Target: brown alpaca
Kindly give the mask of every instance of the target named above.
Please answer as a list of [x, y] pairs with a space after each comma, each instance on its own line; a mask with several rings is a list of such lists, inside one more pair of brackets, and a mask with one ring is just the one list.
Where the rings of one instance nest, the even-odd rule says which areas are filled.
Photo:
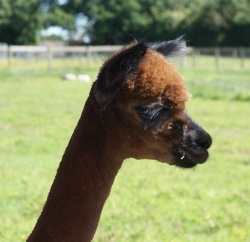
[[97, 78], [93, 85], [81, 116], [63, 157], [46, 203], [34, 229], [27, 241], [38, 242], [84, 242], [91, 241], [96, 230], [103, 206], [109, 194], [115, 178], [124, 159], [131, 157], [138, 159], [154, 159], [162, 162], [181, 167], [190, 168], [205, 162], [209, 156], [207, 150], [210, 146], [212, 141], [210, 136], [197, 124], [193, 121], [185, 109], [185, 104], [190, 96], [181, 77], [170, 62], [165, 59], [164, 55], [170, 55], [180, 49], [179, 40], [167, 42], [153, 49], [143, 43], [136, 43], [125, 48], [106, 61], [101, 69]]

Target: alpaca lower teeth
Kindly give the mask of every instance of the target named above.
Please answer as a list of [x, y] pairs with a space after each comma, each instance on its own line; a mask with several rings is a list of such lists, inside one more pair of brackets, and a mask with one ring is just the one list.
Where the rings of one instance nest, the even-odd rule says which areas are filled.
[[185, 155], [184, 155], [180, 158], [183, 159], [184, 159]]

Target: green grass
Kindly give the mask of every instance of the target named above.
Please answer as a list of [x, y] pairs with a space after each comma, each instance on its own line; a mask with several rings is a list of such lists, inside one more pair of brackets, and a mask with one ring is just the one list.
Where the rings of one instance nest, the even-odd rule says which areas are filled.
[[[189, 55], [185, 58], [186, 68], [195, 70], [218, 71], [218, 70], [235, 71], [250, 70], [250, 60], [249, 58], [241, 59], [243, 58], [229, 57], [222, 57], [222, 56], [218, 59], [214, 56], [213, 55], [209, 56], [205, 55], [191, 55], [193, 54]], [[179, 58], [174, 58], [174, 63], [175, 61], [178, 66], [181, 62]]]
[[186, 84], [195, 98], [211, 99], [215, 100], [222, 99], [233, 100], [246, 101], [250, 101], [250, 71], [215, 71], [200, 71], [186, 70], [181, 72], [186, 82]]
[[[249, 184], [250, 164], [250, 131], [249, 126], [250, 112], [249, 106], [250, 88], [249, 71], [198, 71], [186, 70], [181, 72], [194, 98], [188, 102], [187, 109], [194, 119], [204, 127], [213, 136], [213, 145], [210, 151], [210, 161], [191, 170], [185, 170], [148, 160], [138, 161], [131, 159], [126, 160], [115, 181], [110, 197], [105, 205], [94, 241], [132, 241], [158, 241], [185, 242], [216, 241], [221, 242], [250, 241], [250, 188]], [[0, 154], [0, 241], [7, 242], [25, 241], [32, 229], [42, 209], [62, 155], [80, 115], [91, 85], [80, 82], [65, 82], [62, 78], [65, 73], [62, 69], [48, 73], [43, 71], [24, 71], [18, 70], [10, 72], [1, 70], [0, 75], [0, 131], [1, 135]], [[97, 72], [97, 68], [87, 69], [93, 79]], [[81, 69], [75, 67], [74, 72], [81, 73]]]

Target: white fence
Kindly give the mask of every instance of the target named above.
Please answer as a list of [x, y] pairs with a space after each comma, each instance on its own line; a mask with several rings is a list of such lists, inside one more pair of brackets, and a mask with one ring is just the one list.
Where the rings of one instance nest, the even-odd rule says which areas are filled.
[[15, 68], [14, 60], [25, 60], [30, 62], [40, 60], [46, 60], [48, 70], [51, 70], [53, 67], [53, 63], [55, 59], [66, 59], [77, 58], [86, 60], [88, 64], [91, 64], [93, 59], [97, 56], [107, 56], [113, 54], [117, 50], [121, 48], [121, 46], [62, 46], [58, 47], [34, 46], [10, 46], [2, 45], [0, 48], [0, 60], [7, 60], [7, 65], [9, 69]]
[[208, 48], [193, 48], [192, 55], [191, 53], [192, 59], [192, 63], [191, 65], [194, 69], [196, 66], [198, 61], [201, 56], [207, 56], [212, 57], [214, 69], [218, 70], [221, 69], [225, 69], [225, 68], [227, 64], [229, 69], [233, 67], [231, 66], [237, 67], [242, 70], [246, 69], [250, 69], [250, 48], [238, 47], [239, 48], [217, 47], [213, 47]]
[[[33, 68], [37, 67], [36, 63], [44, 63], [40, 65], [49, 70], [56, 69], [59, 65], [56, 63], [63, 62], [65, 67], [68, 66], [70, 69], [76, 61], [79, 67], [85, 65], [89, 66], [99, 64], [108, 56], [112, 54], [117, 50], [121, 48], [121, 46], [62, 46], [58, 47], [34, 46], [14, 46], [0, 45], [0, 68], [6, 68], [11, 69], [32, 67]], [[198, 69], [213, 69], [217, 70], [222, 69], [234, 69], [243, 70], [245, 69], [250, 70], [250, 48], [190, 48], [192, 53], [186, 57], [181, 57], [177, 62], [183, 70], [187, 68]]]

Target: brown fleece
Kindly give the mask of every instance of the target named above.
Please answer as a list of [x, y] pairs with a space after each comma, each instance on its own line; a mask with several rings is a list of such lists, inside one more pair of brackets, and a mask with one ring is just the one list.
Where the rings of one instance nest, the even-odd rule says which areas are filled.
[[161, 54], [153, 50], [148, 49], [143, 59], [140, 63], [131, 80], [128, 81], [127, 88], [130, 90], [126, 90], [126, 94], [132, 95], [126, 98], [131, 98], [131, 96], [138, 99], [139, 98], [143, 99], [148, 98], [149, 100], [153, 100], [161, 102], [168, 105], [171, 104], [171, 108], [183, 109], [186, 101], [191, 97], [184, 83], [182, 78], [176, 70], [174, 66]]

